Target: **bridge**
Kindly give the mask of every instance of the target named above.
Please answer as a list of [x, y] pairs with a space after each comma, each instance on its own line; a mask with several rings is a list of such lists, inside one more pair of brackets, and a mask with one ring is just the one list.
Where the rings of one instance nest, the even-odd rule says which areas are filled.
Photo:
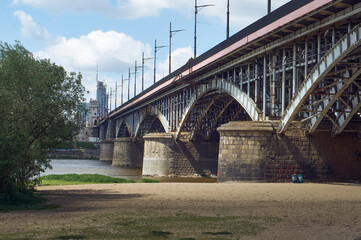
[[361, 111], [361, 4], [359, 0], [293, 0], [247, 27], [198, 57], [190, 60], [184, 65], [127, 102], [118, 107], [99, 123], [98, 127], [101, 147], [100, 160], [112, 161], [113, 165], [142, 166], [144, 175], [175, 176], [200, 176], [217, 177], [219, 182], [228, 181], [289, 181], [292, 174], [304, 174], [305, 179], [313, 181], [330, 181], [361, 180]]

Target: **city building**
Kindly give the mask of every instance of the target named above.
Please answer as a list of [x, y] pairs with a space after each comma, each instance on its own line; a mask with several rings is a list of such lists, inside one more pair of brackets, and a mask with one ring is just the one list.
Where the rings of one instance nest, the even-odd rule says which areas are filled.
[[85, 127], [89, 121], [89, 114], [88, 116], [89, 108], [89, 103], [79, 103], [77, 106], [77, 115], [78, 113], [77, 120], [77, 125], [80, 127]]
[[98, 116], [99, 118], [98, 111], [98, 101], [96, 100], [90, 99], [89, 106], [89, 127], [93, 127], [92, 126], [97, 124]]
[[98, 115], [100, 118], [104, 118], [107, 114], [108, 110], [108, 104], [107, 87], [104, 83], [105, 82], [97, 81], [97, 86], [96, 99], [98, 102], [98, 112], [97, 110]]

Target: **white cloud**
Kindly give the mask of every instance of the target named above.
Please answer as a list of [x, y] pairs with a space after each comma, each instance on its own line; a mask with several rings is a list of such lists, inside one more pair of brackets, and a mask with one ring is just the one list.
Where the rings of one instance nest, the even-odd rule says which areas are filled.
[[[266, 15], [267, 11], [267, 0], [244, 0], [240, 1], [230, 0], [230, 25], [231, 29], [240, 30], [264, 16]], [[207, 0], [207, 4], [212, 4], [215, 6], [204, 8], [200, 13], [204, 14], [204, 15], [214, 19], [215, 22], [221, 22], [224, 26], [226, 23], [226, 14], [227, 10], [226, 1], [224, 0], [220, 2], [219, 0]], [[273, 10], [281, 6], [290, 1], [291, 0], [273, 0], [271, 5]]]
[[116, 73], [121, 73], [126, 71], [129, 66], [133, 66], [135, 59], [141, 60], [142, 52], [150, 56], [151, 50], [150, 46], [134, 39], [126, 34], [113, 31], [104, 32], [99, 30], [100, 31], [94, 31], [85, 36], [85, 35], [78, 38], [72, 38], [68, 39], [61, 37], [56, 44], [46, 47], [45, 50], [35, 53], [36, 56], [42, 58], [48, 58], [57, 63], [69, 69], [76, 69], [77, 71], [90, 70], [95, 70], [98, 62], [99, 71], [104, 71]]
[[127, 18], [132, 19], [151, 16], [157, 16], [161, 10], [170, 7], [169, 3], [172, 0], [117, 0], [115, 3], [109, 0], [108, 1], [104, 0], [63, 0], [59, 1], [39, 0], [13, 0], [13, 4], [20, 4], [29, 5], [38, 8], [42, 9], [51, 13], [58, 14], [65, 12], [74, 12], [78, 13], [89, 12], [96, 12], [108, 17], [117, 18]]
[[91, 11], [98, 12], [111, 12], [111, 7], [108, 1], [100, 0], [60, 0], [62, 1], [56, 0], [51, 1], [47, 0], [13, 0], [13, 4], [18, 4], [29, 5], [33, 7], [42, 9], [49, 12], [58, 14], [67, 11], [80, 13], [85, 12]]
[[22, 11], [17, 11], [13, 14], [17, 17], [18, 17], [21, 23], [21, 32], [24, 37], [37, 39], [38, 40], [46, 40], [50, 39], [51, 36], [49, 32], [45, 29], [41, 29], [36, 23], [31, 16]]
[[[115, 18], [123, 18], [132, 19], [158, 16], [162, 10], [169, 9], [181, 12], [188, 17], [193, 17], [194, 11], [194, 0], [106, 0], [63, 0], [59, 1], [39, 0], [13, 0], [13, 4], [24, 4], [39, 8], [52, 13], [59, 14], [65, 12], [74, 12], [78, 13], [89, 12], [96, 12], [108, 17]], [[266, 14], [267, 8], [267, 0], [241, 0], [243, 1], [230, 0], [231, 11], [231, 27], [238, 29], [243, 28]], [[206, 5], [210, 4], [215, 6], [199, 9], [199, 14], [211, 18], [215, 18], [213, 22], [226, 24], [226, 6], [227, 2], [224, 0], [198, 0], [197, 5]], [[272, 9], [276, 9], [290, 0], [272, 0]], [[265, 10], [260, 12], [260, 8]]]
[[[171, 61], [172, 65], [172, 71], [176, 70], [186, 64], [191, 57], [193, 57], [193, 51], [191, 47], [187, 47], [183, 48], [179, 48], [173, 51], [172, 52], [172, 57]], [[158, 63], [159, 68], [158, 66], [157, 68], [159, 72], [158, 79], [162, 77], [164, 72], [164, 75], [168, 75], [169, 71], [169, 55], [168, 55], [166, 60], [163, 62]]]
[[[45, 50], [34, 53], [37, 58], [47, 58], [59, 65], [63, 66], [68, 71], [82, 72], [83, 78], [83, 84], [90, 93], [86, 96], [88, 100], [95, 97], [96, 77], [96, 69], [98, 63], [99, 72], [99, 76], [98, 80], [105, 81], [114, 91], [116, 80], [120, 85], [121, 79], [121, 74], [124, 74], [124, 79], [128, 78], [128, 67], [133, 72], [136, 58], [139, 66], [141, 64], [142, 52], [145, 52], [145, 56], [151, 56], [151, 50], [150, 46], [134, 39], [126, 34], [113, 31], [104, 32], [99, 30], [91, 32], [87, 35], [79, 36], [81, 37], [67, 39], [63, 37], [58, 39], [57, 43], [46, 47]], [[141, 69], [138, 72], [138, 93], [140, 92], [141, 84]], [[133, 85], [131, 86], [131, 98], [133, 95]], [[147, 74], [147, 82], [151, 80]], [[132, 84], [134, 83], [133, 79], [135, 75], [132, 75]], [[128, 93], [124, 89], [124, 94]], [[149, 65], [146, 70], [149, 71]], [[148, 87], [151, 83], [147, 83]]]
[[[108, 17], [115, 18], [124, 18], [133, 19], [159, 15], [162, 10], [167, 9], [172, 9], [183, 13], [189, 16], [192, 16], [194, 12], [194, 1], [190, 0], [115, 0], [63, 0], [59, 1], [39, 0], [13, 0], [13, 4], [18, 5], [29, 5], [33, 7], [38, 8], [51, 13], [58, 14], [65, 12], [74, 12], [78, 13], [89, 12], [96, 12]], [[204, 0], [198, 0], [200, 5]]]
[[152, 16], [158, 16], [162, 9], [165, 9], [170, 7], [169, 3], [169, 0], [129, 0], [125, 2], [123, 1], [118, 1], [118, 5], [120, 17], [124, 18], [128, 18], [132, 19], [145, 17]]

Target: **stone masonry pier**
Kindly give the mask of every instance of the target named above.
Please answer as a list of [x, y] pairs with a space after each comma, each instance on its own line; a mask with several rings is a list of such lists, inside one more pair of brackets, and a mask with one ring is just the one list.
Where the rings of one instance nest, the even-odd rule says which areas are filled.
[[298, 129], [294, 129], [281, 135], [275, 133], [279, 122], [231, 122], [218, 128], [220, 135], [220, 140], [218, 166], [218, 182], [233, 181], [263, 181], [278, 182], [287, 181], [289, 182], [292, 174], [304, 174], [305, 180], [316, 181], [338, 181], [361, 180], [361, 142], [356, 133], [343, 133], [336, 137], [331, 137], [330, 132], [323, 132], [319, 131], [311, 135], [304, 135], [303, 131]]
[[143, 163], [143, 155], [144, 143], [142, 138], [135, 139], [135, 141], [133, 141], [133, 139], [129, 137], [125, 137], [121, 138], [116, 138], [114, 141], [114, 145], [112, 161], [112, 165], [119, 166], [123, 166], [142, 167]]
[[326, 181], [361, 181], [361, 140], [356, 132], [345, 132], [333, 138], [328, 131], [318, 131], [310, 135], [305, 135], [304, 131], [295, 127], [283, 134], [277, 134], [276, 130], [280, 122], [272, 121], [238, 121], [225, 124], [217, 129], [220, 136], [220, 141], [200, 141], [176, 140], [172, 133], [150, 133], [141, 138], [134, 139], [127, 137], [101, 141], [100, 161], [112, 161], [112, 165], [142, 167], [142, 174], [146, 176], [210, 177], [218, 177], [218, 182], [233, 181], [257, 181], [280, 182], [290, 182], [292, 174], [303, 174], [305, 181], [321, 182]]
[[193, 176], [214, 177], [216, 176], [218, 156], [218, 142], [203, 142], [174, 140], [172, 134], [168, 133], [151, 133], [144, 136], [144, 147], [143, 170], [143, 175], [160, 176]]

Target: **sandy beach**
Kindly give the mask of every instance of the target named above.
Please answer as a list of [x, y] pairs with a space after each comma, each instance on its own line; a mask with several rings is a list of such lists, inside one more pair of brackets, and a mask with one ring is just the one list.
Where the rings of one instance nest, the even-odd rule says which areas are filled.
[[[113, 214], [152, 212], [165, 215], [178, 213], [202, 216], [210, 216], [229, 217], [233, 216], [264, 217], [270, 217], [280, 219], [276, 223], [268, 224], [261, 232], [251, 236], [234, 234], [221, 239], [361, 239], [361, 185], [351, 184], [323, 184], [305, 183], [301, 184], [283, 183], [153, 183], [149, 184], [115, 184], [38, 187], [39, 192], [45, 194], [49, 200], [47, 204], [59, 204], [59, 208], [37, 211], [24, 211], [0, 213], [0, 228], [2, 234], [11, 234], [23, 231], [36, 223], [37, 228], [46, 229], [53, 225], [69, 224], [70, 220], [74, 224], [89, 217], [94, 218], [102, 217]], [[221, 226], [226, 230], [228, 226]], [[127, 239], [124, 236], [118, 239]]]

